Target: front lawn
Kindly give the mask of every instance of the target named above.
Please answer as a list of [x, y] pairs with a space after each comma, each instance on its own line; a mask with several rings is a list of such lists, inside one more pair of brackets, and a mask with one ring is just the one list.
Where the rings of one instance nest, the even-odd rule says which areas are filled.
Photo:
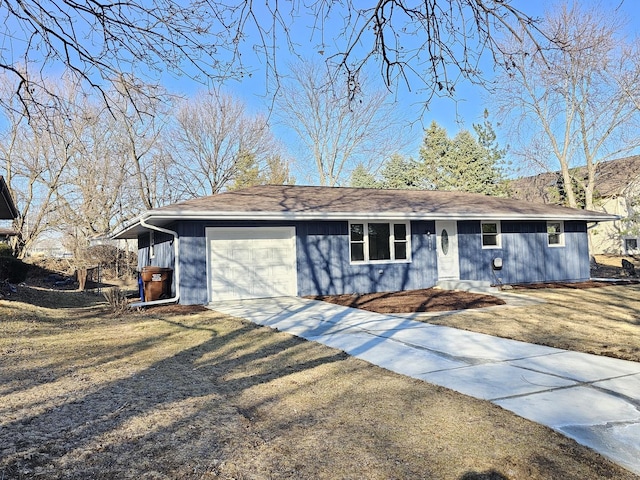
[[[210, 311], [159, 308], [115, 317], [89, 297], [85, 302], [69, 298], [42, 300], [37, 306], [17, 301], [0, 301], [0, 478], [95, 479], [281, 479], [386, 479], [395, 478], [482, 479], [571, 479], [602, 478], [633, 479], [637, 477], [572, 440], [485, 402], [393, 373], [324, 346]], [[81, 295], [73, 292], [57, 292], [61, 295]]]

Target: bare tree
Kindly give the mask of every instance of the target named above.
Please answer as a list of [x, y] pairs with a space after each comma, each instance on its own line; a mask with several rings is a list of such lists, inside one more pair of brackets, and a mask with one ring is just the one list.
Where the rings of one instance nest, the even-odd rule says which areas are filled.
[[[69, 163], [76, 154], [77, 143], [73, 141], [74, 133], [60, 125], [69, 121], [74, 116], [69, 104], [63, 101], [63, 87], [56, 91], [58, 101], [56, 107], [61, 114], [54, 118], [30, 116], [24, 111], [20, 114], [20, 105], [15, 105], [5, 112], [9, 121], [3, 133], [0, 143], [8, 184], [19, 211], [19, 217], [13, 222], [18, 235], [12, 239], [14, 250], [21, 259], [26, 252], [44, 232], [53, 230], [58, 206], [56, 202], [57, 196], [65, 191], [65, 173]], [[32, 97], [37, 98], [37, 92], [31, 92]], [[8, 84], [3, 84], [4, 89], [8, 88]]]
[[[15, 226], [20, 235], [16, 238], [16, 249], [21, 256], [46, 232], [62, 233], [68, 246], [76, 253], [89, 245], [90, 238], [105, 234], [149, 206], [147, 202], [154, 200], [164, 187], [166, 168], [162, 166], [152, 167], [153, 161], [146, 158], [157, 155], [158, 132], [152, 120], [161, 113], [156, 104], [149, 104], [150, 95], [144, 94], [147, 110], [126, 111], [125, 107], [130, 104], [130, 97], [110, 90], [114, 108], [107, 110], [102, 102], [83, 95], [72, 80], [66, 77], [57, 85], [48, 87], [55, 95], [57, 115], [19, 113], [19, 103], [5, 110], [7, 125], [0, 138], [0, 156], [5, 164], [8, 182], [21, 214]], [[41, 92], [34, 91], [30, 94], [35, 102], [39, 101]], [[6, 92], [12, 85], [2, 84]]]
[[[354, 93], [361, 72], [372, 63], [377, 63], [386, 85], [403, 83], [413, 89], [423, 88], [432, 94], [452, 95], [460, 78], [482, 80], [478, 62], [483, 50], [490, 50], [499, 62], [501, 50], [495, 39], [502, 29], [515, 33], [522, 26], [525, 38], [536, 32], [535, 22], [506, 0], [434, 0], [410, 3], [406, 0], [389, 0], [361, 8], [355, 0], [340, 2], [329, 0], [284, 3], [273, 0], [263, 2], [202, 0], [160, 0], [152, 2], [129, 0], [108, 3], [85, 0], [5, 0], [0, 4], [1, 36], [12, 41], [10, 48], [3, 47], [0, 68], [18, 79], [16, 93], [19, 99], [28, 99], [32, 85], [47, 90], [44, 77], [62, 69], [75, 74], [82, 84], [101, 93], [108, 103], [109, 85], [124, 73], [137, 77], [143, 74], [157, 82], [167, 70], [178, 75], [189, 75], [204, 82], [250, 75], [258, 62], [266, 67], [268, 75], [278, 76], [280, 52], [286, 48], [294, 54], [299, 54], [300, 36], [340, 72], [348, 77]], [[35, 104], [22, 102], [32, 110]], [[10, 104], [9, 98], [2, 98], [6, 105]]]
[[180, 199], [171, 187], [172, 180], [170, 174], [170, 157], [167, 153], [168, 144], [165, 139], [168, 125], [171, 121], [171, 110], [176, 99], [163, 88], [124, 78], [123, 74], [123, 80], [116, 83], [114, 91], [110, 91], [111, 113], [114, 121], [109, 124], [118, 132], [114, 136], [115, 144], [121, 150], [119, 154], [126, 158], [125, 165], [127, 176], [120, 199], [122, 216], [130, 218], [140, 212], [140, 208], [151, 209]]
[[123, 154], [124, 148], [119, 142], [115, 119], [104, 111], [102, 107], [85, 100], [71, 100], [74, 107], [74, 115], [67, 123], [57, 126], [58, 130], [67, 132], [65, 136], [74, 147], [74, 154], [70, 158], [62, 174], [64, 179], [63, 186], [55, 192], [56, 218], [54, 228], [62, 233], [66, 239], [67, 246], [74, 254], [74, 258], [79, 258], [81, 252], [88, 248], [93, 238], [105, 235], [122, 221], [120, 209], [120, 201], [128, 175], [126, 169], [128, 158]]
[[[584, 197], [584, 208], [593, 209], [596, 168], [598, 162], [616, 157], [640, 145], [640, 113], [630, 98], [639, 98], [640, 84], [627, 82], [631, 70], [637, 78], [639, 71], [637, 40], [630, 42], [622, 36], [622, 18], [614, 11], [603, 12], [601, 7], [589, 9], [576, 3], [564, 5], [547, 15], [542, 26], [554, 40], [557, 49], [550, 45], [544, 60], [537, 53], [537, 46], [531, 45], [524, 49], [513, 48], [510, 69], [497, 79], [494, 97], [499, 104], [501, 113], [508, 119], [502, 123], [511, 125], [511, 138], [516, 152], [547, 170], [560, 170], [567, 204], [573, 207], [579, 206], [579, 197]], [[586, 177], [573, 168], [586, 165]], [[523, 139], [528, 142], [518, 148], [518, 142]]]
[[171, 136], [171, 162], [174, 187], [185, 198], [217, 193], [232, 185], [237, 176], [242, 173], [248, 158], [262, 170], [271, 155], [277, 152], [277, 147], [265, 118], [247, 114], [244, 105], [238, 100], [229, 95], [219, 95], [211, 93], [203, 93], [184, 102], [176, 114], [176, 121]]
[[347, 180], [358, 163], [368, 168], [381, 163], [392, 152], [399, 151], [404, 145], [399, 121], [386, 91], [370, 91], [365, 81], [359, 81], [358, 101], [352, 101], [351, 95], [352, 87], [345, 84], [339, 85], [329, 77], [329, 73], [321, 64], [303, 63], [292, 68], [292, 77], [283, 84], [276, 100], [282, 122], [293, 131], [306, 147], [298, 158], [305, 163], [299, 167], [314, 165], [320, 185], [335, 186]]

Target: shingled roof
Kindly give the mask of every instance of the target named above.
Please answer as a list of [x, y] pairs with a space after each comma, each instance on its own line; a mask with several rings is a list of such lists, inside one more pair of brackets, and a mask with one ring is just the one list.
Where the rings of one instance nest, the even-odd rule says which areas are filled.
[[[622, 195], [632, 181], [640, 178], [640, 155], [637, 155], [599, 163], [596, 167], [595, 191], [599, 197], [610, 197]], [[554, 195], [554, 189], [561, 180], [561, 175], [560, 171], [556, 171], [517, 179], [511, 182], [512, 194], [514, 198], [531, 202], [544, 203], [553, 203], [557, 201], [557, 195]], [[575, 178], [587, 179], [587, 167], [579, 167], [574, 174]]]
[[332, 220], [381, 219], [399, 220], [436, 219], [458, 220], [469, 219], [488, 219], [503, 220], [534, 219], [581, 220], [590, 222], [612, 220], [618, 218], [612, 215], [551, 205], [545, 205], [472, 193], [445, 191], [365, 189], [353, 188], [303, 186], [260, 186], [198, 198], [148, 211], [131, 224], [115, 234], [113, 238], [133, 238], [145, 229], [141, 222], [148, 222], [161, 226], [180, 219], [253, 220]]

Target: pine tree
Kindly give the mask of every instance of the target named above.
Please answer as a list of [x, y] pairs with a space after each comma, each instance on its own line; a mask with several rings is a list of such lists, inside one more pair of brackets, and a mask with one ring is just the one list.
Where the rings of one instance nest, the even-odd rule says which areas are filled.
[[378, 182], [373, 174], [366, 169], [362, 163], [358, 163], [352, 172], [350, 178], [350, 186], [357, 188], [381, 188], [380, 182]]
[[412, 159], [406, 159], [402, 156], [398, 154], [394, 154], [385, 165], [381, 173], [382, 177], [382, 187], [392, 189], [414, 189], [421, 188], [421, 172], [419, 164]]
[[506, 152], [497, 145], [495, 133], [490, 123], [486, 118], [483, 125], [473, 125], [477, 138], [467, 130], [460, 131], [452, 140], [448, 136], [446, 130], [433, 121], [425, 133], [424, 141], [420, 151], [423, 187], [429, 189], [466, 191], [491, 195], [506, 195], [506, 188], [503, 170], [503, 159]]

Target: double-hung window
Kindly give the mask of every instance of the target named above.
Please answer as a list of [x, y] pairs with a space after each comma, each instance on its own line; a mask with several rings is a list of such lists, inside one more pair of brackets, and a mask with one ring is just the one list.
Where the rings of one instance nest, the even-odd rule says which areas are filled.
[[491, 221], [485, 222], [484, 220], [481, 224], [482, 244], [482, 248], [484, 249], [501, 248], [501, 241], [500, 222]]
[[409, 224], [405, 222], [398, 223], [390, 222], [352, 222], [350, 226], [350, 256], [351, 262], [358, 263], [400, 261], [409, 261], [410, 243], [410, 231]]
[[548, 246], [553, 247], [559, 247], [564, 246], [564, 226], [562, 221], [547, 221], [547, 228]]

